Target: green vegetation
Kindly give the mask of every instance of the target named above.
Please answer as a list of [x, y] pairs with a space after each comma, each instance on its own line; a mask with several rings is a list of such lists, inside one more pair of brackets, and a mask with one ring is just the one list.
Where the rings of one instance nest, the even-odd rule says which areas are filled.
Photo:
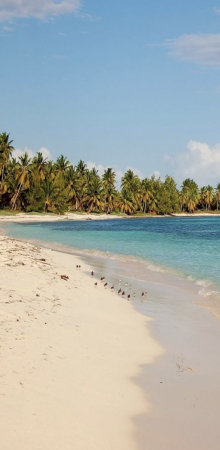
[[26, 152], [16, 160], [13, 156], [13, 142], [5, 131], [0, 136], [0, 214], [16, 213], [18, 211], [31, 212], [62, 213], [66, 211], [77, 212], [94, 212], [98, 213], [102, 212], [119, 214], [123, 213], [128, 215], [167, 214], [181, 212], [207, 211], [211, 212], [219, 210], [220, 198], [220, 182], [215, 189], [209, 185], [199, 189], [195, 181], [188, 179], [184, 180], [180, 190], [178, 190], [175, 180], [167, 175], [164, 181], [153, 176], [142, 180], [129, 169], [122, 178], [120, 193], [116, 188], [116, 176], [112, 168], [107, 168], [101, 178], [96, 169], [89, 170], [84, 162], [80, 161], [76, 166], [71, 165], [67, 158], [62, 155], [54, 162], [44, 158], [40, 152], [31, 160]]

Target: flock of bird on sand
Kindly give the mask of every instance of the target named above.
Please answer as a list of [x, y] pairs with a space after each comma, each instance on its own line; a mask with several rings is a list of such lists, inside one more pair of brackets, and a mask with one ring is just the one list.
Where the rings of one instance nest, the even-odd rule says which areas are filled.
[[[105, 282], [105, 278], [103, 275], [100, 279], [100, 280], [103, 284], [104, 287], [107, 288], [108, 284], [109, 283]], [[120, 288], [118, 291], [118, 294], [122, 294], [120, 295], [124, 296], [126, 295], [125, 291]], [[142, 292], [141, 296], [144, 297], [147, 295], [147, 292]], [[113, 284], [110, 289], [111, 289], [112, 292], [115, 288]], [[82, 267], [80, 265], [76, 265], [76, 268], [79, 269]], [[129, 293], [127, 296], [128, 301], [129, 300], [131, 296]], [[98, 286], [98, 282], [95, 282], [94, 285], [96, 287]], [[91, 274], [92, 278], [94, 275], [94, 271], [92, 271]], [[136, 295], [134, 291], [133, 297], [134, 296]], [[121, 281], [120, 279], [119, 281]]]

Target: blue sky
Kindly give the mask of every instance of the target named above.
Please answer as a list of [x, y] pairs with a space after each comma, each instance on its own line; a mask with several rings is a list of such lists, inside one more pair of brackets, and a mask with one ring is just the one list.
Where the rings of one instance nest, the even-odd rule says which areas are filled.
[[220, 181], [220, 112], [219, 108], [220, 92], [220, 0], [215, 2], [204, 0], [92, 0], [67, 0], [63, 1], [47, 0], [0, 0], [0, 39], [1, 61], [0, 78], [1, 88], [0, 131], [9, 131], [18, 153], [27, 148], [31, 153], [43, 148], [46, 154], [51, 154], [53, 159], [63, 152], [75, 165], [81, 158], [91, 166], [96, 165], [101, 173], [106, 166], [114, 167], [119, 179], [122, 172], [131, 167], [142, 176], [148, 176], [155, 172], [163, 177], [168, 173], [175, 176], [179, 184], [187, 176], [193, 177], [200, 185], [210, 183], [214, 185]]

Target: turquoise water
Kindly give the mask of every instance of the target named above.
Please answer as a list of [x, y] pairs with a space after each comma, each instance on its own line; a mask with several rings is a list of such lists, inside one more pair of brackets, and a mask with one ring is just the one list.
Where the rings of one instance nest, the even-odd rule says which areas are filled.
[[148, 262], [148, 268], [154, 271], [162, 271], [171, 270], [202, 284], [211, 285], [210, 289], [220, 291], [220, 217], [198, 217], [194, 218], [159, 218], [145, 219], [89, 221], [73, 221], [15, 224], [7, 225], [9, 234], [19, 238], [33, 239], [62, 245], [95, 254], [102, 252], [106, 255], [125, 255], [131, 258]]

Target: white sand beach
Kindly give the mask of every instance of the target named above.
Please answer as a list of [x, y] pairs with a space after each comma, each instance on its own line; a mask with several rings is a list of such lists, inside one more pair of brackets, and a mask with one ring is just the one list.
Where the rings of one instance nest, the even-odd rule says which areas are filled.
[[[93, 277], [87, 273], [89, 267], [77, 269], [75, 265], [82, 265], [77, 257], [45, 249], [3, 236], [0, 239], [0, 259], [1, 273], [0, 296], [0, 396], [1, 400], [0, 417], [0, 450], [113, 450], [134, 450], [139, 448], [136, 440], [135, 417], [150, 412], [151, 405], [142, 389], [134, 380], [139, 376], [141, 365], [151, 365], [164, 351], [153, 339], [148, 329], [149, 319], [137, 312], [129, 302], [103, 286], [101, 282], [95, 287]], [[61, 274], [67, 276], [67, 280], [61, 278]]]
[[59, 221], [74, 220], [78, 221], [85, 220], [108, 220], [129, 218], [129, 216], [120, 216], [112, 214], [111, 215], [105, 214], [89, 214], [85, 213], [79, 214], [75, 213], [55, 214], [35, 214], [19, 213], [14, 215], [9, 214], [7, 215], [0, 215], [0, 223], [9, 222], [14, 222], [12, 223], [21, 222], [48, 222]]

